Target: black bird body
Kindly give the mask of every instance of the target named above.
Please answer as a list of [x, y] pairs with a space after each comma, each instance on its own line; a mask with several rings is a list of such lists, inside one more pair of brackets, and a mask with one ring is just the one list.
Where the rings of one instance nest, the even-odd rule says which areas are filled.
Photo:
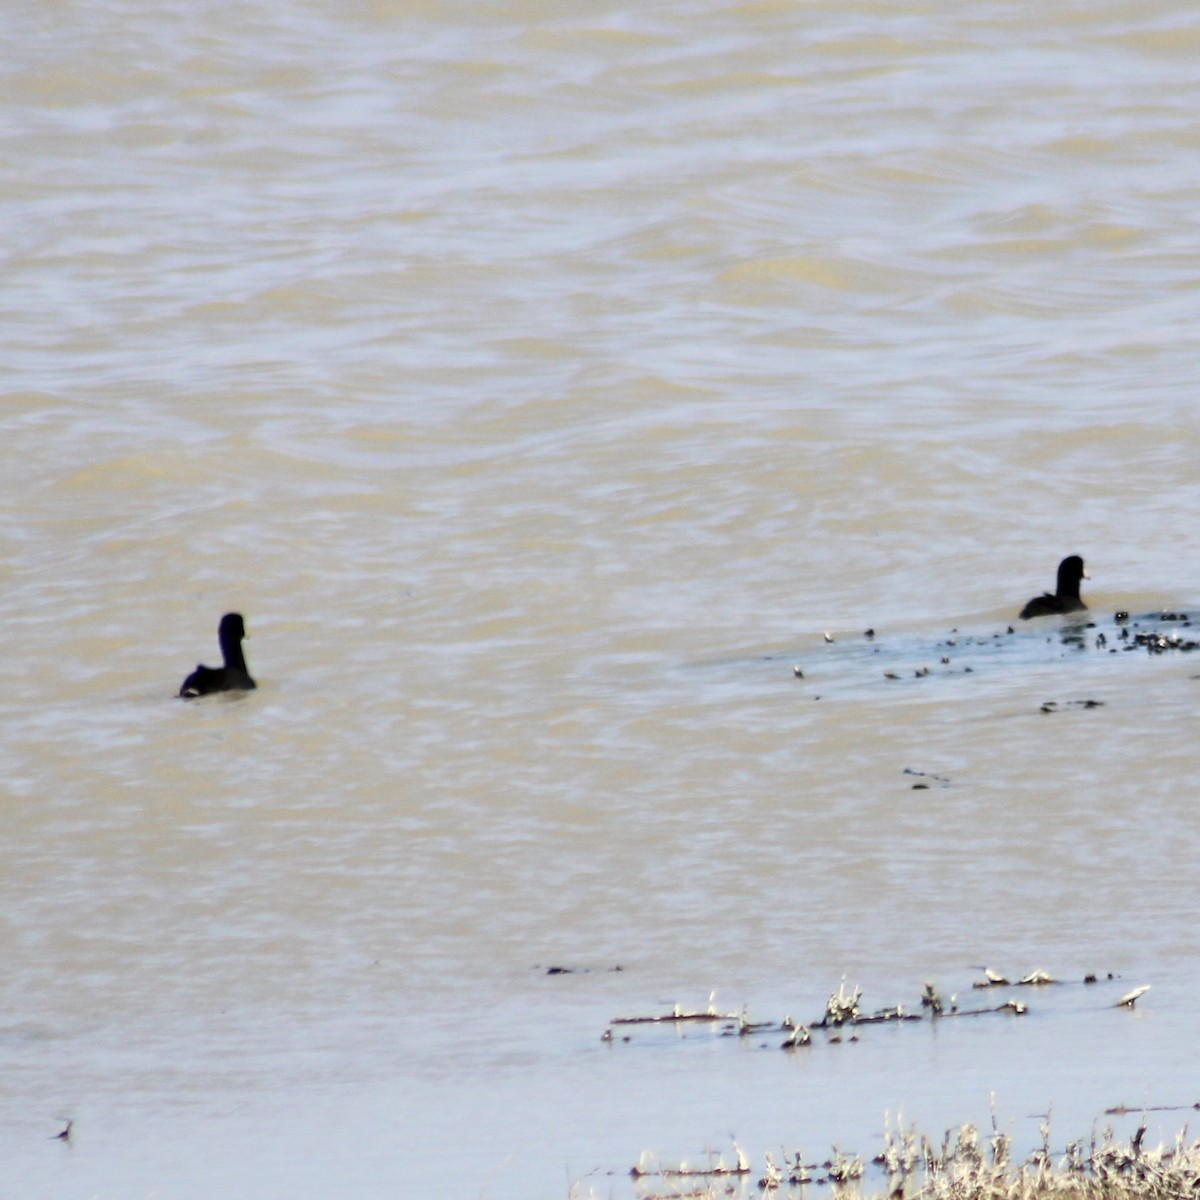
[[1043, 594], [1028, 601], [1018, 616], [1024, 620], [1041, 616], [1063, 614], [1086, 610], [1087, 606], [1080, 597], [1080, 582], [1088, 577], [1082, 558], [1076, 554], [1063, 559], [1058, 568], [1056, 592]]
[[215, 668], [200, 664], [184, 681], [178, 694], [182, 698], [194, 698], [201, 695], [224, 691], [254, 689], [257, 685], [248, 672], [241, 644], [246, 635], [242, 615], [230, 612], [221, 618], [218, 634], [223, 660], [223, 667]]

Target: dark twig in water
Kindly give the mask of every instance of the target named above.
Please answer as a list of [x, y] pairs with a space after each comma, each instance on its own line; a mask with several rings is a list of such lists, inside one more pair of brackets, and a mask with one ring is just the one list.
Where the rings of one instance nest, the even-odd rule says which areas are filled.
[[913, 789], [926, 789], [932, 785], [927, 781], [932, 781], [943, 787], [951, 787], [951, 781], [948, 777], [932, 772], [919, 770], [907, 767], [903, 769], [902, 774], [917, 778], [919, 782], [912, 784]]
[[1041, 713], [1052, 713], [1069, 709], [1092, 709], [1104, 706], [1104, 702], [1093, 699], [1076, 700], [1066, 701], [1061, 704], [1053, 700], [1044, 702], [1040, 707]]
[[1103, 1110], [1106, 1115], [1124, 1116], [1138, 1113], [1155, 1112], [1200, 1111], [1200, 1102], [1190, 1104], [1176, 1105], [1152, 1105], [1130, 1106], [1120, 1105]]

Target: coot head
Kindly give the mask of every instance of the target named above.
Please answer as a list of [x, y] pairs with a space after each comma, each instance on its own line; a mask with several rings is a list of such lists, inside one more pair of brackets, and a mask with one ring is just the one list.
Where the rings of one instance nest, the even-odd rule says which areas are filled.
[[1057, 576], [1057, 595], [1062, 596], [1070, 596], [1079, 597], [1080, 581], [1090, 578], [1086, 570], [1082, 557], [1073, 554], [1064, 559], [1059, 566]]
[[221, 619], [218, 631], [219, 641], [224, 651], [226, 646], [234, 646], [246, 638], [244, 619], [240, 613], [227, 613]]

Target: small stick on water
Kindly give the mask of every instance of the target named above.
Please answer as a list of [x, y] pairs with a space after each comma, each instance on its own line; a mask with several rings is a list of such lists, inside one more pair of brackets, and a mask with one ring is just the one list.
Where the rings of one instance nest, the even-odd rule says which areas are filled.
[[1018, 1015], [1025, 1015], [1027, 1011], [1026, 1005], [1012, 998], [1000, 1004], [992, 1007], [962, 1010], [954, 1008], [948, 1013], [940, 1014], [944, 1017], [965, 1017], [1006, 1012], [1010, 1011]]
[[1149, 1112], [1167, 1112], [1200, 1110], [1200, 1101], [1192, 1104], [1174, 1105], [1150, 1105], [1130, 1106], [1120, 1105], [1104, 1110], [1105, 1115], [1114, 1115], [1121, 1116]]

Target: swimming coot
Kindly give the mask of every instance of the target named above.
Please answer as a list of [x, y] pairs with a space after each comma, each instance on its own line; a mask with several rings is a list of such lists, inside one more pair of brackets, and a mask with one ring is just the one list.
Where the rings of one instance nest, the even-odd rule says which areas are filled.
[[241, 643], [246, 635], [242, 616], [237, 613], [229, 613], [222, 617], [218, 632], [224, 665], [218, 668], [198, 665], [195, 671], [186, 678], [178, 692], [181, 698], [192, 698], [202, 695], [221, 691], [254, 689], [256, 684], [249, 674], [243, 654]]
[[1046, 593], [1030, 600], [1019, 614], [1021, 620], [1047, 615], [1062, 614], [1085, 610], [1087, 606], [1080, 597], [1080, 580], [1090, 578], [1086, 572], [1082, 558], [1076, 554], [1063, 559], [1058, 568], [1056, 593]]

